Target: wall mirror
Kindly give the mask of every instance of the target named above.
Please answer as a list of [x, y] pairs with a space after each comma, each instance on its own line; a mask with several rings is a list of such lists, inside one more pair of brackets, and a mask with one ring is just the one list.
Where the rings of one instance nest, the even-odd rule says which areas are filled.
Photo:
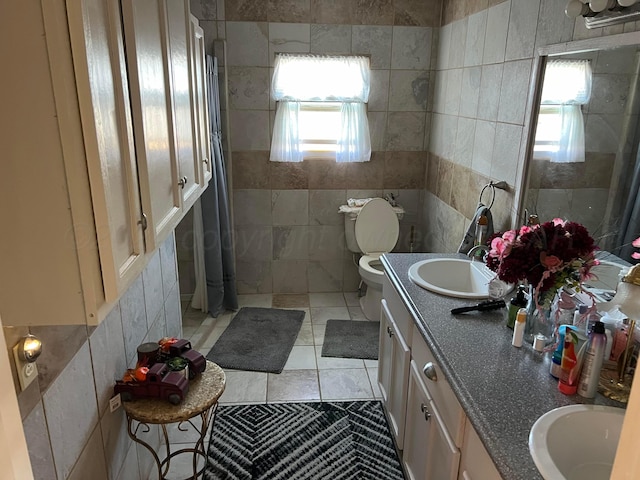
[[[633, 248], [629, 243], [640, 235], [640, 121], [640, 33], [636, 32], [543, 47], [536, 56], [530, 93], [528, 133], [524, 141], [523, 181], [519, 197], [518, 217], [523, 220], [530, 214], [537, 214], [543, 222], [558, 217], [582, 223], [596, 240], [601, 249], [628, 261]], [[586, 71], [580, 70], [587, 63]]]

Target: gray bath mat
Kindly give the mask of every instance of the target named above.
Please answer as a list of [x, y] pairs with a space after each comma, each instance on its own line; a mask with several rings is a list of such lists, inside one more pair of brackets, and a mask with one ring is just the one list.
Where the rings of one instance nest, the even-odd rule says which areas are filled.
[[378, 359], [379, 339], [380, 322], [342, 320], [328, 320], [327, 322], [321, 356], [326, 357], [352, 358], [365, 359]]
[[223, 368], [274, 373], [281, 373], [299, 332], [305, 315], [304, 311], [266, 308], [243, 307], [232, 320], [227, 328], [209, 352], [206, 357]]

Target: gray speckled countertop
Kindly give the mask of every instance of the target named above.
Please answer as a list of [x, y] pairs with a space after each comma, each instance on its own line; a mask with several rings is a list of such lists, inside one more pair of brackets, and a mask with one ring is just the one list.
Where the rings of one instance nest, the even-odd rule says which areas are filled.
[[550, 355], [536, 352], [530, 347], [515, 348], [511, 345], [512, 331], [505, 326], [502, 311], [480, 312], [453, 315], [449, 312], [454, 307], [477, 304], [478, 300], [452, 298], [433, 293], [414, 284], [408, 277], [408, 269], [415, 262], [430, 258], [445, 257], [465, 257], [458, 254], [391, 254], [381, 257], [386, 273], [399, 293], [427, 344], [433, 353], [465, 412], [502, 476], [506, 480], [529, 480], [542, 478], [529, 454], [528, 437], [532, 425], [541, 415], [557, 407], [578, 403], [587, 403], [623, 406], [598, 394], [592, 401], [578, 396], [565, 396], [557, 390], [557, 381], [549, 375]]

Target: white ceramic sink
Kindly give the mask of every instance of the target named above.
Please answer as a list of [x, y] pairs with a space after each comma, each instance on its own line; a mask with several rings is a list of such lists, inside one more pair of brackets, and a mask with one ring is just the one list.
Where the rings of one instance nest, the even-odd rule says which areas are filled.
[[609, 480], [624, 418], [625, 410], [620, 408], [594, 405], [572, 405], [558, 408], [544, 414], [534, 423], [529, 436], [529, 451], [541, 475], [547, 480]]
[[463, 259], [445, 258], [438, 258], [417, 262], [410, 267], [408, 273], [410, 279], [416, 284], [426, 289], [446, 296], [462, 298], [480, 299], [488, 297], [488, 284], [495, 277], [495, 273], [488, 269], [483, 262]]

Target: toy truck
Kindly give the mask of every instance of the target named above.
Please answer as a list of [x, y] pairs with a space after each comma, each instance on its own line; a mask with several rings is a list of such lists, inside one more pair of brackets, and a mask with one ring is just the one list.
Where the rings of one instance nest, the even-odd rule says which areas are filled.
[[166, 400], [175, 405], [179, 404], [184, 398], [188, 392], [189, 386], [188, 380], [182, 374], [170, 371], [168, 367], [165, 363], [155, 363], [146, 374], [146, 378], [142, 381], [127, 381], [117, 380], [114, 389], [114, 394], [120, 394], [123, 401], [129, 401], [135, 398], [147, 397], [152, 398], [158, 398]]
[[168, 358], [181, 357], [188, 361], [188, 371], [189, 379], [193, 379], [199, 374], [203, 372], [206, 368], [206, 359], [200, 352], [193, 350], [189, 341], [184, 339], [179, 339], [173, 343], [169, 343], [168, 350]]

